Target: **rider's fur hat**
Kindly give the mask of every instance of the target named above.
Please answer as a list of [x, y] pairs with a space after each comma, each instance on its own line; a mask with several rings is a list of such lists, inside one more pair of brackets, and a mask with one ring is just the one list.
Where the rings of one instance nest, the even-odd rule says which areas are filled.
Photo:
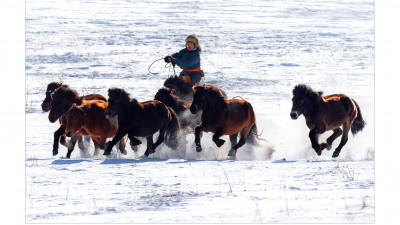
[[189, 42], [189, 41], [193, 43], [194, 43], [195, 46], [199, 49], [200, 49], [199, 41], [198, 37], [194, 34], [187, 36], [185, 40], [185, 46], [187, 46], [187, 42]]

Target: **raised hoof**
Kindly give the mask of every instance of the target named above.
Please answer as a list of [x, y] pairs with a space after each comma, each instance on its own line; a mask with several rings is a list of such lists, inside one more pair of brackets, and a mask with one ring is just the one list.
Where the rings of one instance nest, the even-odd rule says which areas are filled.
[[111, 151], [104, 151], [103, 155], [110, 155], [111, 153]]
[[131, 145], [131, 149], [135, 152], [139, 151], [138, 150], [138, 147], [136, 146]]
[[322, 152], [322, 150], [317, 150], [319, 151], [316, 150], [317, 155], [320, 156], [321, 156]]
[[332, 158], [335, 158], [339, 156], [339, 153], [335, 152], [334, 152], [332, 156]]
[[197, 152], [201, 152], [202, 151], [202, 147], [199, 145], [200, 146], [196, 146], [196, 150]]
[[217, 146], [217, 147], [221, 147], [225, 142], [225, 140], [219, 139], [215, 140], [214, 141]]
[[154, 152], [156, 151], [152, 150], [147, 149], [145, 152], [145, 156], [147, 157], [151, 154], [156, 153]]
[[323, 143], [321, 144], [320, 145], [320, 149], [321, 151], [329, 146], [328, 145], [327, 143]]
[[236, 156], [236, 154], [237, 150], [235, 149], [231, 149], [228, 154], [228, 156]]
[[58, 150], [53, 150], [53, 156], [56, 156], [58, 154]]
[[124, 149], [122, 149], [120, 150], [121, 154], [126, 155], [127, 155], [127, 151]]

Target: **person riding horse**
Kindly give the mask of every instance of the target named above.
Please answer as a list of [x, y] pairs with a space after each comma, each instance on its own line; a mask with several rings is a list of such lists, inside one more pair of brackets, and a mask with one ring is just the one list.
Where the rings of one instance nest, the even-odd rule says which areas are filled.
[[174, 65], [178, 65], [182, 70], [179, 76], [179, 78], [192, 85], [198, 84], [203, 76], [203, 72], [200, 67], [200, 56], [201, 48], [199, 44], [199, 38], [194, 34], [187, 36], [185, 40], [185, 44], [186, 48], [183, 49], [178, 52], [164, 58], [165, 63], [171, 63]]

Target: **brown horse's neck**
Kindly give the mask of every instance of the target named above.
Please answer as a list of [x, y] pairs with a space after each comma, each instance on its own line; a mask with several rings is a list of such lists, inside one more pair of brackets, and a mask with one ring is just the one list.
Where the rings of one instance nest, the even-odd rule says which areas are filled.
[[204, 109], [203, 110], [206, 115], [211, 118], [213, 118], [217, 116], [218, 115], [222, 115], [223, 111], [223, 110], [227, 108], [227, 103], [221, 98], [222, 99], [216, 98], [210, 98], [207, 103]]

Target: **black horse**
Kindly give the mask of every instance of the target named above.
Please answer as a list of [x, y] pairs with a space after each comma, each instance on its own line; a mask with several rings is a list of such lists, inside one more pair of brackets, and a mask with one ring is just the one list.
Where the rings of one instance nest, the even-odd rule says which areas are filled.
[[[155, 149], [166, 139], [165, 143], [173, 149], [177, 147], [178, 143], [178, 137], [180, 133], [180, 127], [179, 120], [175, 112], [160, 101], [149, 101], [141, 103], [135, 99], [131, 99], [129, 95], [125, 90], [118, 88], [113, 88], [108, 90], [108, 106], [106, 110], [106, 117], [110, 119], [117, 115], [118, 115], [118, 129], [116, 134], [112, 141], [107, 143], [107, 147], [103, 155], [109, 155], [113, 146], [124, 136], [127, 134], [132, 146], [140, 145], [142, 142], [135, 137], [146, 137], [147, 141], [147, 148], [145, 152], [146, 156], [155, 152]], [[157, 141], [153, 145], [153, 135], [159, 130], [159, 135]]]
[[194, 114], [190, 113], [189, 106], [190, 108], [191, 102], [192, 101], [186, 101], [181, 100], [179, 96], [174, 95], [172, 89], [163, 87], [158, 90], [153, 100], [157, 100], [162, 102], [169, 107], [170, 107], [175, 111], [179, 118], [180, 123], [182, 130], [186, 130], [188, 128], [193, 128], [199, 124], [201, 120], [200, 115], [202, 114], [198, 113]]
[[[302, 84], [294, 86], [292, 100], [293, 104], [290, 115], [291, 119], [296, 119], [303, 114], [306, 120], [306, 124], [310, 130], [309, 137], [313, 148], [319, 156], [324, 148], [330, 150], [333, 142], [338, 136], [342, 135], [341, 141], [339, 145], [335, 150], [332, 157], [338, 157], [342, 148], [346, 143], [348, 139], [348, 132], [351, 129], [353, 135], [362, 130], [366, 124], [362, 116], [360, 108], [354, 99], [352, 99], [343, 94], [336, 94], [322, 97], [323, 92], [314, 92], [309, 86]], [[326, 143], [318, 144], [318, 136], [328, 130], [333, 130], [333, 134], [326, 140]]]

